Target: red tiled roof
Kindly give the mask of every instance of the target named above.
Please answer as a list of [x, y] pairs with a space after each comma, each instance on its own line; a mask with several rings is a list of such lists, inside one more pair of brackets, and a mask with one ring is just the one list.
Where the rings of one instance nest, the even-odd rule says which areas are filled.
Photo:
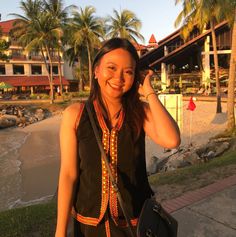
[[135, 43], [137, 42], [132, 42], [133, 46], [137, 49], [135, 50], [141, 50], [146, 48], [147, 47], [141, 44]]
[[[5, 82], [11, 84], [11, 85], [16, 87], [17, 86], [49, 86], [49, 84], [48, 77], [46, 76], [0, 76], [0, 82]], [[52, 77], [54, 78], [53, 81], [54, 85], [60, 85], [59, 77], [58, 76], [56, 77]], [[69, 85], [69, 82], [64, 78], [66, 77], [62, 77], [62, 84], [65, 85]]]
[[155, 38], [154, 34], [152, 34], [149, 40], [149, 44], [157, 44], [157, 42]]
[[12, 20], [4, 21], [0, 22], [0, 26], [2, 30], [2, 33], [8, 34], [13, 27], [13, 23], [17, 20], [14, 19]]

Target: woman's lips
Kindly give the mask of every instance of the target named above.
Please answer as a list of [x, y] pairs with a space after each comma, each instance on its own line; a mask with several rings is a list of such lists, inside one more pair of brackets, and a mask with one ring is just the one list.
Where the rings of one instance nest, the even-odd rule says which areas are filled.
[[117, 90], [121, 90], [123, 86], [123, 84], [117, 84], [108, 82], [108, 85], [113, 89]]

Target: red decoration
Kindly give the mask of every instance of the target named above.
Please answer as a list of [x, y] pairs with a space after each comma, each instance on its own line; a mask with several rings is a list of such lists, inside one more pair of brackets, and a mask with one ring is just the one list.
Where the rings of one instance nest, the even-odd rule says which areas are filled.
[[196, 107], [195, 102], [194, 104], [193, 99], [194, 98], [190, 97], [189, 104], [188, 103], [188, 108], [187, 109], [191, 111], [194, 111]]

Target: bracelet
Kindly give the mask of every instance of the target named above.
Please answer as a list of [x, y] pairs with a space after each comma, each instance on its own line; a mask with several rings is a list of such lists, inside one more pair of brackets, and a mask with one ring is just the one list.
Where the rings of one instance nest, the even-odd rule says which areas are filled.
[[153, 94], [157, 94], [155, 92], [151, 92], [147, 94], [146, 97], [147, 102], [148, 101], [148, 97]]

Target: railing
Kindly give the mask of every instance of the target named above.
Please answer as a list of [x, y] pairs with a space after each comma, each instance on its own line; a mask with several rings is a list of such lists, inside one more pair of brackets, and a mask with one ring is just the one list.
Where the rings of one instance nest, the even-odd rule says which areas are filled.
[[27, 60], [27, 59], [26, 55], [14, 55], [14, 53], [11, 57], [12, 60]]
[[40, 55], [36, 55], [38, 56], [29, 56], [29, 60], [30, 59], [34, 61], [39, 61], [43, 60], [43, 57]]

